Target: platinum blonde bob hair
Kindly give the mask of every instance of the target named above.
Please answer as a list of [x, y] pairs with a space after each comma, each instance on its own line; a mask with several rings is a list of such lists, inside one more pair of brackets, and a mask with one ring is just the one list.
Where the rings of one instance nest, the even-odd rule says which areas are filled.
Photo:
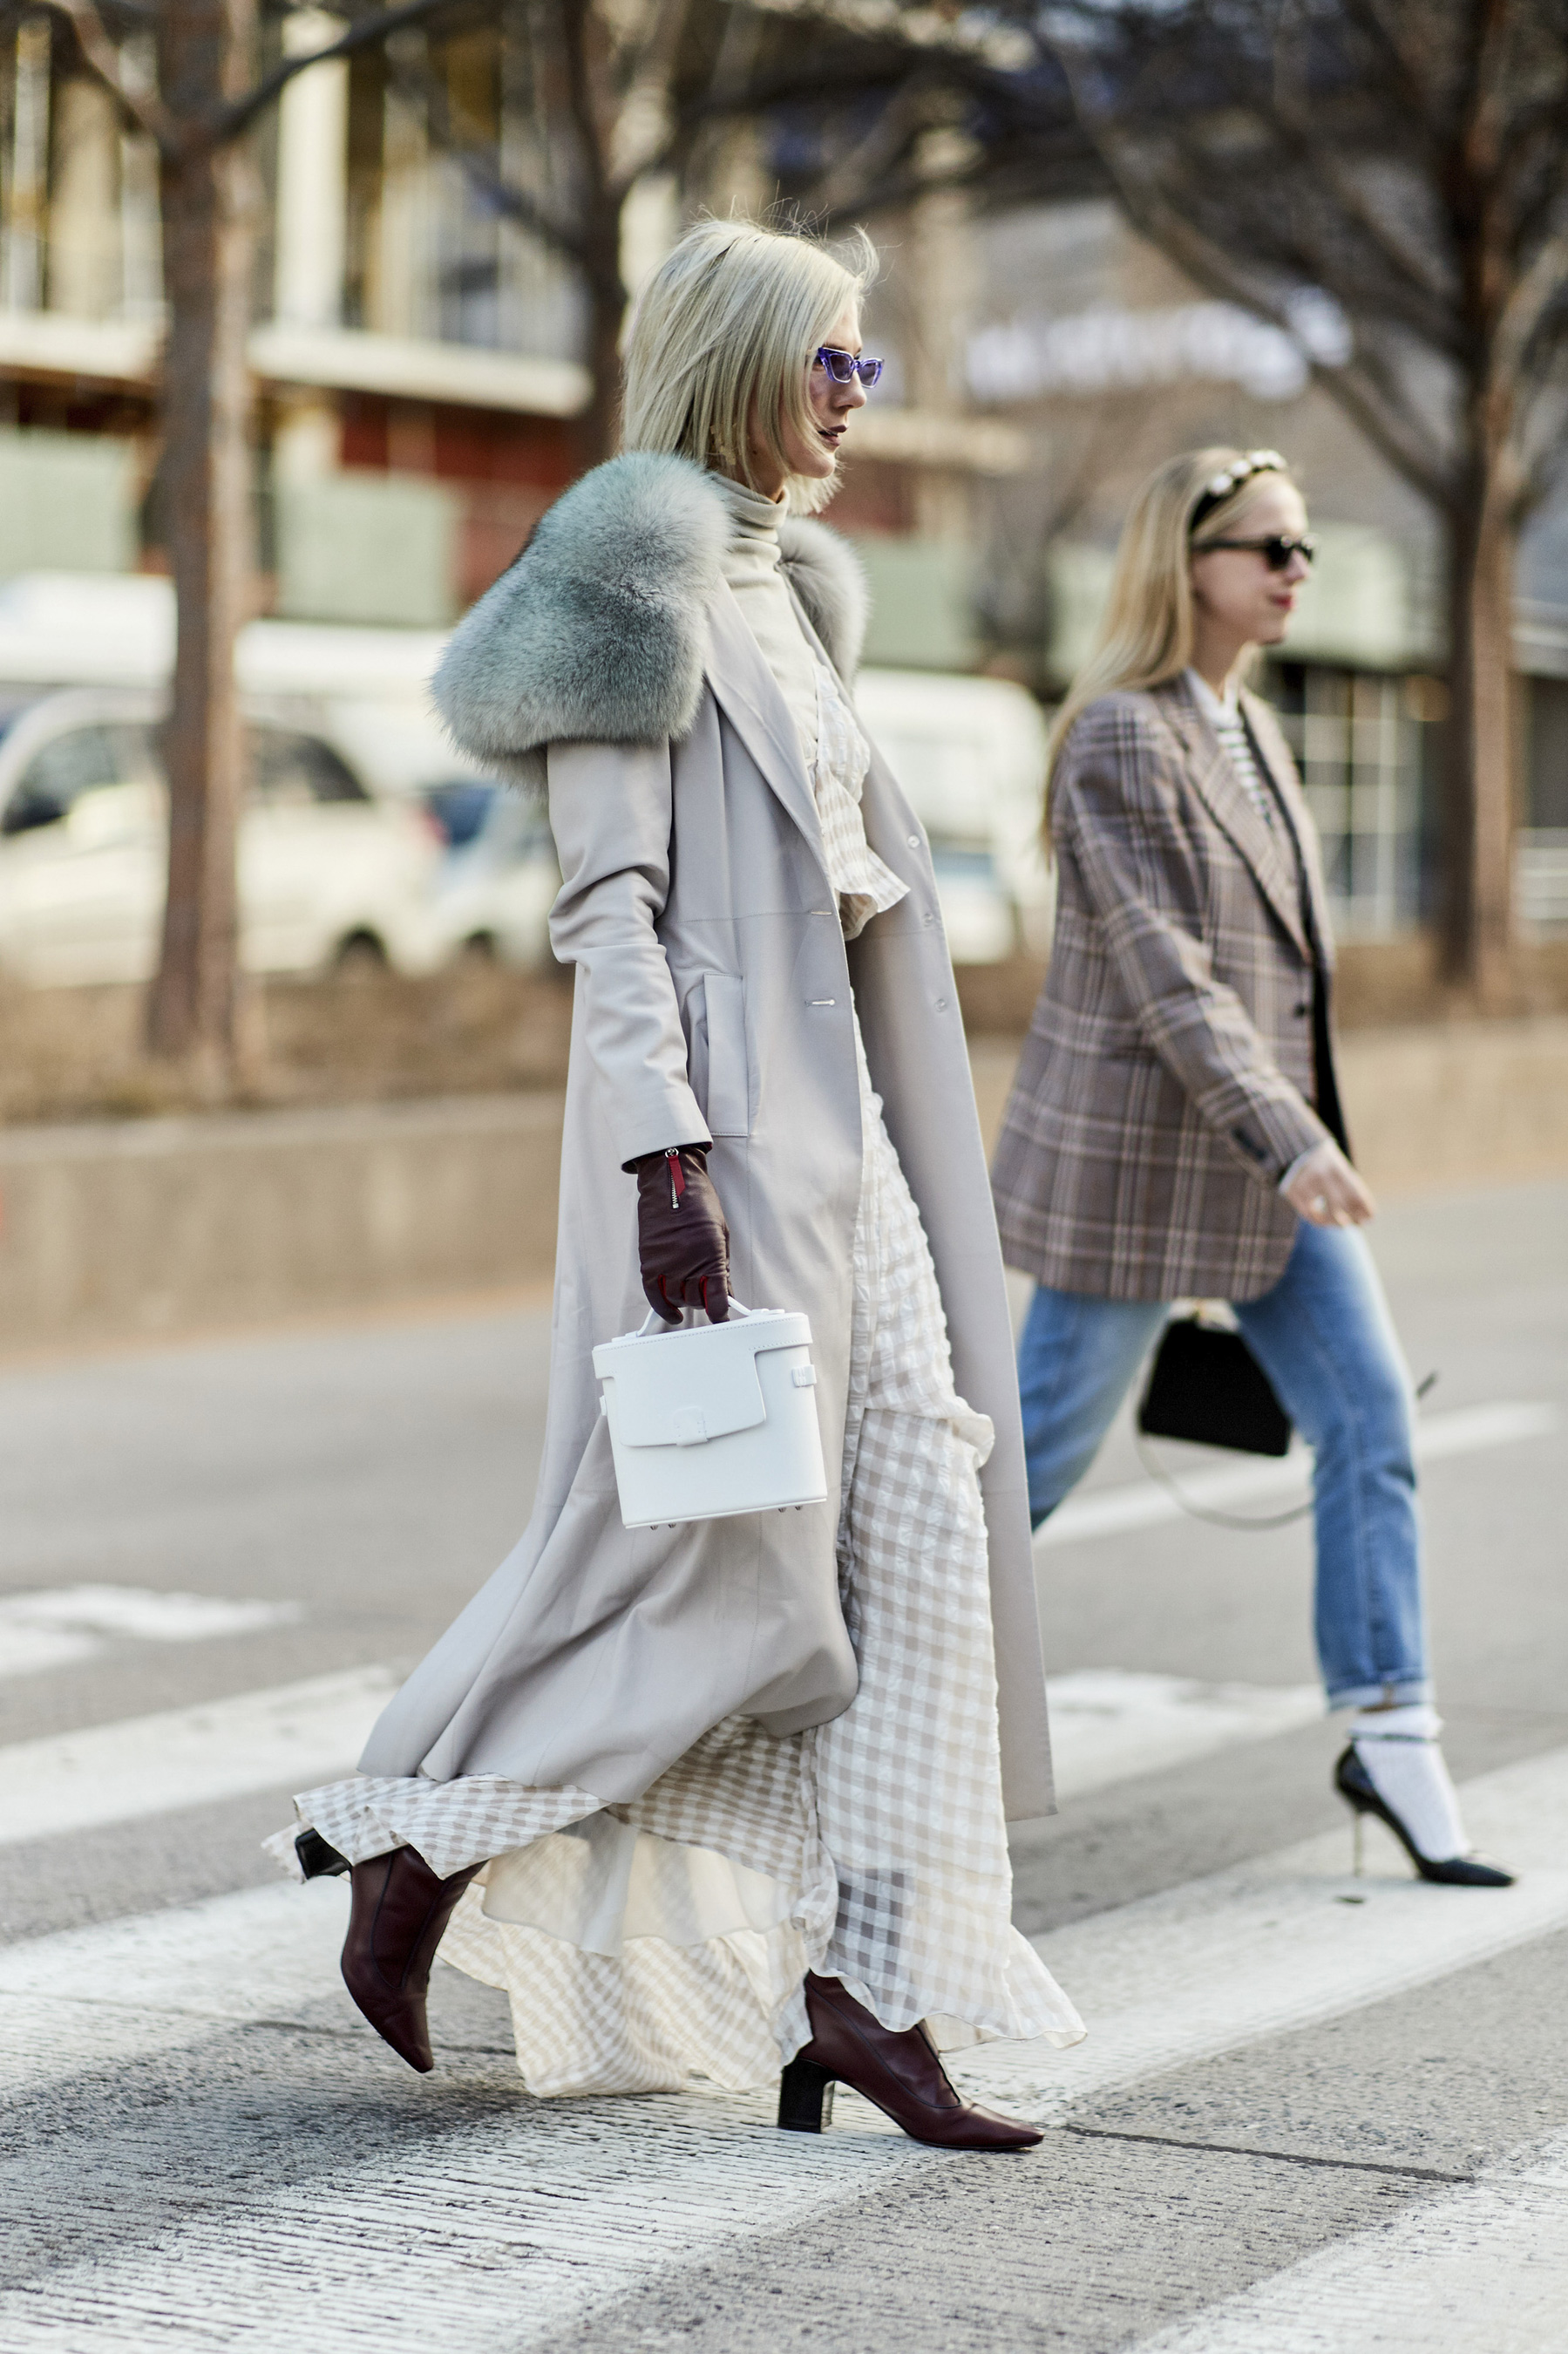
[[1190, 558], [1213, 538], [1227, 536], [1265, 489], [1282, 479], [1295, 485], [1295, 477], [1278, 453], [1211, 446], [1171, 457], [1150, 474], [1135, 495], [1120, 536], [1107, 605], [1086, 661], [1075, 678], [1051, 731], [1047, 765], [1046, 825], [1049, 832], [1050, 786], [1064, 741], [1081, 711], [1100, 696], [1119, 690], [1150, 688], [1175, 677], [1191, 663], [1194, 636]]
[[820, 481], [792, 473], [785, 447], [788, 430], [810, 431], [806, 389], [812, 358], [848, 305], [856, 311], [877, 271], [875, 249], [862, 231], [841, 257], [809, 234], [767, 228], [744, 219], [701, 221], [683, 236], [646, 286], [636, 306], [625, 357], [622, 448], [682, 456], [705, 468], [715, 468], [756, 490], [751, 454], [753, 435], [784, 474], [789, 511], [808, 514], [824, 506], [837, 486], [834, 475]]

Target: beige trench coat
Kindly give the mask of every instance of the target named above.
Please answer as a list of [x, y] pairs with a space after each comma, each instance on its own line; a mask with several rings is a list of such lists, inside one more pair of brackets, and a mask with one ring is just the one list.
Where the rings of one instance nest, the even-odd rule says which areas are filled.
[[[930, 1241], [950, 1332], [958, 1390], [996, 1425], [996, 1447], [982, 1475], [1001, 1690], [1004, 1784], [1010, 1817], [1051, 1810], [1048, 1742], [1014, 1364], [1002, 1268], [959, 1013], [926, 837], [889, 769], [874, 756], [863, 802], [869, 843], [910, 890], [846, 949], [828, 879], [813, 797], [789, 711], [731, 593], [715, 571], [692, 622], [702, 633], [695, 716], [677, 741], [549, 743], [549, 810], [565, 881], [551, 920], [556, 954], [576, 963], [546, 1435], [535, 1511], [521, 1542], [387, 1707], [361, 1761], [371, 1775], [499, 1776], [535, 1787], [575, 1786], [609, 1803], [634, 1797], [715, 1722], [740, 1712], [783, 1734], [831, 1719], [852, 1702], [857, 1673], [839, 1607], [834, 1548], [849, 1360], [853, 1236], [862, 1172], [861, 1117], [850, 991], [858, 1007], [874, 1082]], [[810, 1320], [832, 1500], [815, 1509], [632, 1532], [622, 1528], [590, 1351], [642, 1320], [631, 1156], [711, 1138], [709, 1166], [731, 1230], [734, 1290], [749, 1305], [805, 1310]]]

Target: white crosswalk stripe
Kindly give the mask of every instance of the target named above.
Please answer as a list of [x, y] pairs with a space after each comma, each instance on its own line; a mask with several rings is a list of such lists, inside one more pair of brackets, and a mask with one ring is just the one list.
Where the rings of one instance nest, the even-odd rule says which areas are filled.
[[275, 1787], [302, 1789], [352, 1771], [366, 1736], [397, 1680], [390, 1667], [373, 1666], [13, 1745], [0, 1751], [0, 1843], [38, 1839], [225, 1799]]
[[1446, 2191], [1372, 2232], [1360, 2232], [1273, 2275], [1257, 2288], [1211, 2307], [1193, 2321], [1145, 2339], [1135, 2354], [1338, 2354], [1351, 2348], [1373, 2354], [1562, 2354], [1568, 2346], [1568, 2137], [1556, 2137], [1543, 2147], [1486, 2172], [1475, 2185]]
[[439, 2342], [463, 2354], [518, 2353], [672, 2266], [698, 2262], [754, 2233], [787, 2230], [822, 2209], [867, 2195], [930, 2158], [891, 2128], [807, 2137], [769, 2131], [772, 2096], [520, 2105], [515, 2117], [472, 2126], [313, 2176], [305, 2186], [185, 2224], [129, 2260], [63, 2267], [29, 2292], [0, 2296], [0, 2340], [8, 2354], [85, 2354], [85, 2347], [138, 2354], [144, 2349], [244, 2347], [249, 2354], [428, 2354], [439, 2316]]
[[[397, 1680], [392, 1667], [377, 1665], [0, 1748], [0, 1844], [53, 1836], [276, 1787], [304, 1788], [352, 1772], [372, 1725]], [[1059, 1789], [1069, 1797], [1287, 1729], [1321, 1715], [1323, 1702], [1315, 1687], [1274, 1688], [1226, 1685], [1106, 1669], [1050, 1680]]]
[[1162, 1770], [1242, 1743], [1267, 1737], [1322, 1718], [1326, 1705], [1319, 1686], [1275, 1687], [1207, 1683], [1189, 1679], [1112, 1670], [1080, 1670], [1048, 1680], [1052, 1744], [1057, 1791], [1066, 1800], [1143, 1773]]
[[1416, 1881], [1380, 1825], [1368, 1831], [1369, 1877], [1351, 1878], [1350, 1830], [1332, 1834], [1091, 1917], [1035, 1942], [1067, 1990], [1084, 1988], [1092, 2013], [1088, 2041], [1061, 2054], [1025, 2044], [995, 2045], [973, 2054], [965, 2066], [998, 2097], [1021, 2101], [1036, 2114], [1042, 2094], [1053, 2105], [1406, 1990], [1568, 1925], [1568, 1749], [1472, 1780], [1464, 1787], [1465, 1819], [1477, 1843], [1520, 1872], [1519, 1885], [1480, 1903], [1472, 1893], [1434, 1890]]
[[[687, 2095], [631, 2103], [534, 2104], [442, 2129], [443, 2079], [431, 2079], [429, 2137], [315, 2172], [303, 2186], [238, 2199], [103, 2262], [67, 2264], [0, 2299], [0, 2341], [8, 2354], [80, 2348], [86, 2330], [104, 2354], [240, 2343], [262, 2354], [422, 2350], [434, 2309], [453, 2349], [527, 2348], [639, 2282], [876, 2189], [906, 2169], [939, 2164], [858, 2103], [821, 2143], [768, 2131], [770, 2096]], [[1037, 1941], [1049, 1967], [1088, 2004], [1091, 2039], [1066, 2054], [1005, 2045], [970, 2055], [955, 2071], [986, 2096], [1058, 2120], [1077, 2102], [1171, 2067], [1381, 1999], [1568, 1925], [1568, 1750], [1472, 1782], [1466, 1810], [1479, 1839], [1524, 1868], [1519, 1888], [1485, 1900], [1393, 1877], [1342, 1877], [1349, 1839], [1319, 1840], [1086, 1921]], [[11, 1948], [0, 1956], [0, 2002], [18, 2041], [9, 2091], [217, 2034], [240, 2020], [348, 2025], [347, 1999], [330, 1990], [342, 1888], [275, 1888]], [[1181, 2339], [1180, 2354], [1277, 2354], [1329, 2340], [1290, 2339], [1237, 2323], [1238, 2336]], [[1380, 2342], [1352, 2330], [1336, 2345]]]
[[299, 1603], [245, 1600], [94, 1583], [0, 1596], [0, 1677], [9, 1678], [44, 1671], [101, 1655], [112, 1638], [182, 1644], [261, 1630], [296, 1622], [303, 1614]]

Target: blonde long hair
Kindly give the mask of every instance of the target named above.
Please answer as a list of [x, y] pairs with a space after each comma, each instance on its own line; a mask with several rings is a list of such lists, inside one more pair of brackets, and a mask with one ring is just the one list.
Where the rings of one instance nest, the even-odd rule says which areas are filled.
[[1199, 539], [1192, 539], [1192, 523], [1214, 482], [1233, 468], [1252, 466], [1258, 456], [1219, 444], [1174, 455], [1153, 471], [1133, 498], [1119, 540], [1107, 601], [1086, 662], [1075, 677], [1051, 731], [1047, 753], [1046, 831], [1049, 836], [1051, 790], [1062, 747], [1075, 720], [1092, 701], [1118, 690], [1151, 688], [1179, 675], [1191, 663], [1194, 634], [1190, 559], [1194, 546], [1228, 535], [1270, 482], [1296, 480], [1284, 463], [1249, 471], [1230, 493], [1215, 500], [1203, 514]]
[[857, 309], [878, 270], [875, 249], [860, 231], [840, 257], [813, 237], [736, 219], [701, 221], [683, 236], [644, 289], [636, 309], [626, 351], [622, 447], [683, 456], [703, 467], [716, 466], [756, 490], [749, 452], [753, 423], [770, 458], [784, 472], [790, 511], [812, 514], [832, 496], [837, 478], [820, 481], [790, 473], [784, 445], [786, 429], [810, 432], [806, 376], [814, 350], [829, 336], [847, 302]]

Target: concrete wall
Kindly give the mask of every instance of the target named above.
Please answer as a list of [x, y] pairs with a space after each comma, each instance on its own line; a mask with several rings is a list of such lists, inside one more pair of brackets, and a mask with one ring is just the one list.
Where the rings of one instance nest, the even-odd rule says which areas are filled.
[[0, 1132], [0, 1351], [267, 1321], [271, 1319], [547, 1279], [554, 1257], [560, 1128], [560, 1098], [543, 1095], [323, 1110], [108, 1123]]
[[[356, 1310], [549, 1280], [555, 1245], [561, 1099], [542, 1094], [317, 1110], [0, 1130], [0, 1354]], [[1358, 1159], [1374, 1186], [1389, 1192], [1507, 1182], [1568, 1168], [1568, 1019], [1355, 1034], [1345, 1044], [1342, 1076]], [[972, 1049], [978, 1098], [988, 1134], [993, 1136], [1016, 1057], [1016, 1043], [985, 1038]]]

